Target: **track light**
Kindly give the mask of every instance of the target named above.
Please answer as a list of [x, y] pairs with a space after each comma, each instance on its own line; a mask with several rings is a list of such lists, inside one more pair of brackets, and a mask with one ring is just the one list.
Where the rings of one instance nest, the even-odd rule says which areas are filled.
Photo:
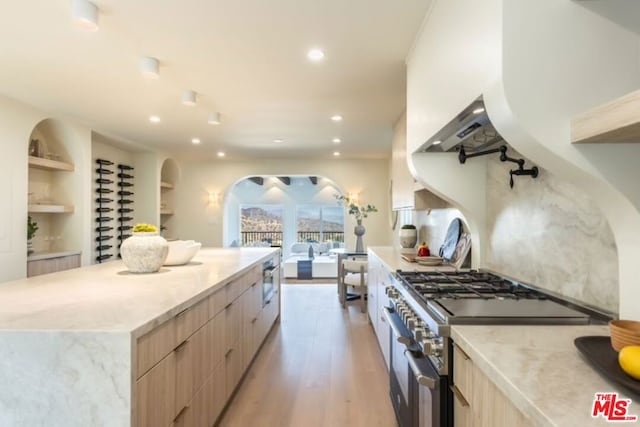
[[92, 3], [87, 0], [72, 0], [72, 15], [73, 23], [76, 28], [88, 31], [97, 31], [99, 27], [98, 24], [98, 8]]
[[221, 122], [221, 114], [218, 112], [212, 112], [211, 114], [210, 112], [208, 119], [208, 123], [212, 125], [219, 125]]
[[154, 79], [159, 78], [159, 62], [157, 58], [151, 57], [141, 57], [139, 65], [141, 74], [145, 77]]
[[195, 106], [197, 101], [197, 95], [195, 91], [191, 90], [187, 90], [183, 92], [182, 99], [182, 103], [187, 106]]

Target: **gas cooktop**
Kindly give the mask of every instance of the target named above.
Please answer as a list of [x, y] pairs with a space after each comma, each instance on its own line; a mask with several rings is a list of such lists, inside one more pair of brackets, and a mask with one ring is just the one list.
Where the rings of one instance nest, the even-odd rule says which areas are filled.
[[589, 315], [552, 300], [543, 293], [488, 272], [471, 271], [467, 272], [406, 272], [400, 271], [396, 274], [404, 286], [423, 303], [439, 318], [439, 322], [446, 324], [589, 324]]

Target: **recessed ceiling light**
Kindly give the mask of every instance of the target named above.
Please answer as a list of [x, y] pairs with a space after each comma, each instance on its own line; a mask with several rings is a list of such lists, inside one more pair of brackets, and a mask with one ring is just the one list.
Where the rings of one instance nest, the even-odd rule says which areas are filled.
[[308, 50], [307, 56], [310, 61], [314, 62], [318, 62], [323, 60], [325, 56], [324, 52], [321, 49], [315, 48]]
[[339, 138], [333, 138], [332, 142], [335, 144], [339, 144], [341, 143], [341, 139]]
[[437, 140], [433, 142], [432, 145], [438, 145], [442, 143], [442, 142], [441, 140]]
[[182, 99], [182, 103], [187, 106], [195, 106], [197, 101], [197, 95], [195, 91], [191, 90], [187, 90], [183, 92]]
[[276, 143], [282, 143], [283, 141], [283, 139], [277, 138], [278, 139], [274, 139], [273, 142]]
[[88, 31], [98, 31], [98, 8], [92, 3], [86, 0], [72, 0], [72, 15], [73, 23], [76, 28]]
[[155, 79], [159, 78], [159, 62], [157, 58], [151, 57], [140, 57], [139, 68], [141, 73], [144, 77], [149, 78]]
[[333, 115], [331, 118], [331, 120], [335, 122], [339, 122], [343, 120], [343, 117], [340, 115]]
[[202, 141], [198, 138], [192, 138], [191, 142], [194, 144], [200, 144], [201, 142]]
[[212, 112], [211, 114], [210, 112], [208, 119], [208, 123], [212, 125], [219, 125], [221, 122], [221, 114], [218, 112]]
[[160, 117], [156, 115], [153, 115], [149, 117], [149, 121], [153, 123], [159, 123], [161, 121]]
[[217, 152], [217, 156], [220, 157], [224, 157], [225, 155], [226, 154], [222, 151], [218, 151], [220, 152]]
[[473, 114], [479, 114], [485, 111], [485, 108], [481, 107], [479, 107], [473, 110]]
[[340, 156], [340, 152], [336, 151], [334, 151], [333, 154], [333, 156], [337, 156], [336, 157]]

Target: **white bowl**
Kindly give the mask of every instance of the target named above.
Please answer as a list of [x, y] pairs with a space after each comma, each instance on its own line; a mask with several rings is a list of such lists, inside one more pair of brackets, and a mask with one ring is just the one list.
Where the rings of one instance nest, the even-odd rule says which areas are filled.
[[169, 248], [167, 257], [163, 265], [171, 266], [187, 264], [196, 254], [201, 247], [201, 243], [193, 241], [194, 240], [184, 241], [179, 240], [168, 242]]

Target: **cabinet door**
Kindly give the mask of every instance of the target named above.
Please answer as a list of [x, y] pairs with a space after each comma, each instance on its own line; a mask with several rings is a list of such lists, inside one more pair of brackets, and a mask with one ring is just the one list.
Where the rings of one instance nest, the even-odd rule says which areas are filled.
[[368, 255], [368, 270], [367, 275], [368, 279], [367, 288], [367, 295], [368, 299], [367, 303], [369, 319], [377, 336], [378, 322], [377, 323], [378, 307], [377, 298], [379, 283], [379, 269], [375, 257]]
[[176, 360], [175, 353], [171, 352], [147, 373], [136, 382], [136, 402], [135, 411], [136, 425], [139, 427], [146, 427], [167, 426], [173, 421], [176, 414], [175, 408], [176, 386], [175, 382], [176, 376]]
[[228, 348], [226, 344], [226, 312], [221, 312], [210, 321], [208, 331], [209, 336], [208, 343], [211, 356], [211, 362], [212, 370], [224, 362], [224, 356]]
[[225, 374], [226, 400], [230, 397], [238, 384], [243, 372], [243, 361], [240, 349], [240, 342], [238, 341], [231, 346], [225, 355]]
[[235, 301], [228, 303], [224, 311], [225, 319], [225, 341], [227, 351], [240, 340], [242, 328], [242, 313], [241, 300], [235, 300]]

